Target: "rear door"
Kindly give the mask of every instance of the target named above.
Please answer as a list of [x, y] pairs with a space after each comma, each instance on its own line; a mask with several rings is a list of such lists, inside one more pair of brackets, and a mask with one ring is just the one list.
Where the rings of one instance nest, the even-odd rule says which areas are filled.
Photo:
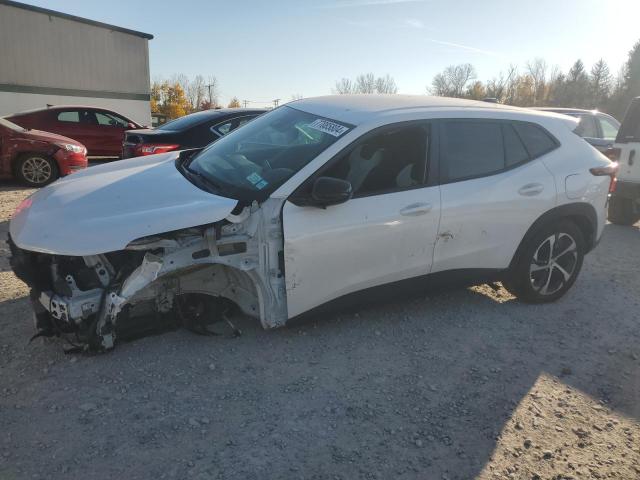
[[508, 267], [518, 245], [529, 227], [541, 214], [554, 206], [556, 201], [555, 179], [541, 162], [545, 155], [554, 155], [557, 144], [539, 127], [531, 123], [481, 119], [452, 119], [439, 122], [441, 195], [441, 216], [439, 234], [434, 250], [433, 271], [468, 269], [502, 269]]
[[95, 149], [101, 151], [100, 155], [117, 156], [121, 154], [123, 140], [125, 131], [129, 128], [129, 122], [125, 119], [112, 113], [103, 111], [93, 111], [94, 119], [94, 125], [96, 129], [96, 144]]
[[616, 140], [615, 147], [620, 149], [619, 162], [620, 166], [618, 177], [620, 181], [636, 183], [640, 183], [640, 97], [634, 99], [627, 111], [617, 136]]
[[326, 176], [348, 180], [352, 185], [355, 197], [344, 203], [323, 208], [297, 205], [290, 200], [283, 206], [284, 249], [288, 314], [292, 317], [328, 301], [362, 289], [430, 273], [434, 243], [437, 232], [440, 204], [439, 186], [424, 182], [431, 142], [430, 124], [413, 123], [386, 127], [363, 137], [328, 164], [323, 170], [303, 184], [300, 190], [309, 192], [316, 176]]
[[9, 155], [8, 141], [9, 141], [11, 134], [10, 129], [1, 125], [0, 126], [0, 176], [5, 176], [11, 174], [11, 159]]

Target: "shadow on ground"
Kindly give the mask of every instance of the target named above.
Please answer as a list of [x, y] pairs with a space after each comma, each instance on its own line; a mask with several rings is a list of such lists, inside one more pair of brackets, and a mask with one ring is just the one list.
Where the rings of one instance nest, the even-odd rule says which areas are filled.
[[638, 250], [640, 230], [607, 225], [602, 245], [587, 257], [583, 272], [570, 294], [551, 305], [524, 305], [486, 286], [439, 292], [327, 315], [279, 330], [263, 331], [255, 321], [245, 318], [239, 320], [242, 338], [202, 337], [180, 331], [122, 344], [109, 354], [71, 359], [62, 355], [59, 344], [47, 342], [23, 348], [30, 332], [27, 300], [0, 303], [0, 326], [6, 334], [0, 357], [5, 391], [0, 398], [6, 455], [1, 458], [0, 470], [35, 478], [99, 477], [260, 479], [265, 478], [390, 478], [467, 479], [477, 477], [492, 460], [499, 435], [542, 374], [552, 376], [635, 422], [640, 421], [638, 369], [640, 350]]

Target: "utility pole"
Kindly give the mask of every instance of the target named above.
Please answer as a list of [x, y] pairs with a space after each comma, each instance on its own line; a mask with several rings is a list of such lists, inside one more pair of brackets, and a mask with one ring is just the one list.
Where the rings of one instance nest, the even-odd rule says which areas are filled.
[[274, 108], [277, 108], [280, 100], [279, 98], [277, 99], [275, 99], [273, 100]]
[[216, 106], [213, 103], [212, 91], [212, 87], [215, 87], [215, 84], [209, 84], [204, 86], [207, 88], [208, 88], [209, 95], [209, 99], [210, 107], [213, 108]]
[[248, 102], [248, 100], [243, 100], [243, 104], [244, 108], [247, 108]]

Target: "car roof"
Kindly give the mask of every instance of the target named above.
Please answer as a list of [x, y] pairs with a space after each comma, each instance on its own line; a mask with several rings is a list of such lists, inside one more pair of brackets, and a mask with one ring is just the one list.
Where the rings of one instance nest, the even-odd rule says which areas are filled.
[[559, 107], [531, 107], [531, 109], [539, 111], [544, 111], [560, 113], [567, 114], [594, 114], [603, 113], [595, 109], [591, 110], [575, 108]]
[[108, 108], [86, 105], [53, 105], [48, 107], [32, 109], [22, 111], [11, 114], [10, 116], [14, 116], [30, 114], [48, 111], [72, 110], [77, 109], [82, 109], [103, 111], [110, 112], [117, 114], [121, 116], [126, 116], [114, 110]]
[[542, 116], [554, 115], [550, 113], [536, 112], [529, 109], [488, 102], [446, 97], [419, 95], [376, 94], [357, 94], [353, 95], [335, 95], [301, 99], [287, 104], [288, 106], [329, 118], [345, 122], [354, 125], [358, 125], [376, 116], [394, 112], [400, 113], [404, 111], [423, 111], [467, 109], [490, 111], [510, 111]]
[[251, 108], [221, 108], [219, 109], [213, 109], [203, 110], [191, 113], [184, 116], [198, 116], [203, 118], [203, 120], [206, 118], [227, 115], [236, 113], [239, 114], [265, 113], [269, 109]]

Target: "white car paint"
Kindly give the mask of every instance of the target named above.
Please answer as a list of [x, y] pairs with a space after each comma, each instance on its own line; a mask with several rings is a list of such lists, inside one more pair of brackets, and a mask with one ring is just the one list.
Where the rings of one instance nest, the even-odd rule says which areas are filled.
[[370, 197], [356, 198], [342, 204], [322, 209], [314, 207], [300, 207], [286, 201], [283, 211], [285, 244], [285, 271], [291, 273], [286, 275], [288, 315], [292, 317], [328, 301], [358, 290], [429, 273], [431, 269], [433, 250], [437, 235], [440, 210], [440, 196], [438, 187], [428, 187]]
[[514, 169], [495, 175], [441, 185], [442, 209], [440, 225], [440, 240], [435, 246], [433, 272], [467, 268], [487, 269], [508, 267], [512, 259], [515, 248], [533, 222], [544, 212], [554, 207], [557, 201], [556, 187], [552, 176], [542, 162], [532, 161]]
[[114, 162], [81, 171], [57, 181], [48, 187], [38, 191], [30, 198], [31, 206], [13, 217], [10, 226], [10, 233], [15, 243], [23, 249], [52, 254], [80, 256], [92, 255], [124, 249], [132, 240], [151, 235], [210, 223], [226, 218], [237, 204], [236, 200], [212, 195], [198, 188], [182, 176], [174, 164], [178, 154], [171, 153]]
[[[237, 302], [245, 313], [258, 317], [265, 328], [280, 326], [288, 319], [348, 293], [389, 282], [455, 269], [507, 269], [529, 226], [552, 208], [577, 202], [593, 206], [597, 214], [596, 239], [600, 237], [604, 224], [609, 177], [589, 175], [588, 168], [609, 165], [609, 161], [572, 132], [577, 120], [561, 115], [465, 100], [411, 96], [347, 95], [298, 100], [288, 107], [351, 125], [351, 129], [275, 190], [266, 201], [246, 206], [239, 215], [231, 215], [238, 201], [204, 192], [187, 181], [175, 168], [176, 153], [152, 156], [89, 169], [57, 182], [33, 195], [31, 207], [23, 209], [11, 222], [11, 236], [19, 248], [32, 251], [84, 257], [88, 267], [105, 261], [104, 253], [125, 249], [130, 242], [141, 237], [229, 220], [217, 231], [208, 226], [202, 234], [190, 232], [181, 238], [134, 246], [136, 250], [148, 250], [144, 262], [125, 281], [126, 288], [111, 292], [104, 307], [113, 321], [123, 304], [154, 298], [164, 305], [177, 293], [194, 292], [223, 296]], [[551, 132], [562, 145], [554, 151], [502, 173], [469, 180], [362, 197], [324, 208], [294, 205], [288, 198], [323, 166], [360, 137], [376, 128], [401, 122], [458, 118], [526, 121], [536, 123]], [[225, 256], [219, 250], [238, 241], [246, 245], [246, 252]], [[242, 135], [242, 128], [224, 138]], [[108, 314], [101, 314], [101, 328]], [[74, 302], [70, 297], [59, 302]]]

